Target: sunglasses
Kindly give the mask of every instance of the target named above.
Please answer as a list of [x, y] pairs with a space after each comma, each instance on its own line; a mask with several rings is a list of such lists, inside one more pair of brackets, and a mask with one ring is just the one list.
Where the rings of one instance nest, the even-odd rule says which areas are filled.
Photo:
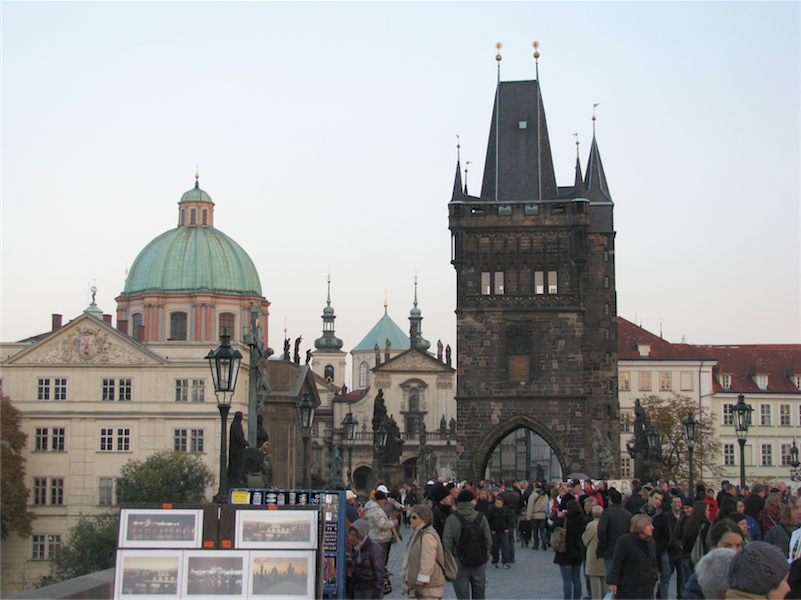
[[418, 519], [420, 518], [416, 515], [412, 515], [408, 518], [411, 520], [414, 519]]

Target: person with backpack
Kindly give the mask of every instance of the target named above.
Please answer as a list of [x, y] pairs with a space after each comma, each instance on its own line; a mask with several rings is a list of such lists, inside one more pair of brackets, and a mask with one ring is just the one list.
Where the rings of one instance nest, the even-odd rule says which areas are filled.
[[485, 567], [492, 545], [491, 531], [486, 516], [475, 509], [476, 497], [471, 490], [463, 490], [457, 497], [457, 511], [446, 519], [443, 540], [444, 550], [452, 553], [456, 559], [457, 567], [457, 577], [453, 582], [454, 592], [459, 600], [480, 599], [485, 598], [486, 574]]

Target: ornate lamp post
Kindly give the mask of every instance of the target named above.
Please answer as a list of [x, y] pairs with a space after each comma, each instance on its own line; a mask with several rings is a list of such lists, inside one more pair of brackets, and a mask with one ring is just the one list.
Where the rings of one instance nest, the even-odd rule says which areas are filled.
[[353, 417], [351, 410], [350, 409], [342, 423], [344, 437], [348, 452], [348, 484], [351, 485], [352, 463], [352, 451], [358, 429], [359, 422]]
[[308, 445], [310, 438], [311, 429], [314, 419], [316, 407], [310, 399], [308, 391], [304, 391], [301, 400], [295, 406], [301, 431], [303, 443], [303, 489], [309, 489], [308, 472]]
[[693, 454], [695, 441], [700, 423], [693, 417], [692, 410], [689, 410], [687, 418], [683, 421], [683, 425], [689, 453], [689, 487], [691, 494], [694, 489], [693, 466]]
[[801, 481], [801, 461], [799, 461], [799, 449], [796, 444], [795, 437], [790, 452], [790, 465], [792, 468], [790, 472], [790, 476], [792, 481], [797, 482]]
[[383, 453], [387, 442], [388, 432], [383, 421], [379, 425], [375, 433], [375, 440], [376, 452], [378, 460], [378, 469], [377, 478], [381, 478], [383, 474]]
[[735, 429], [740, 447], [740, 456], [741, 460], [740, 471], [740, 483], [741, 489], [745, 489], [745, 463], [744, 452], [747, 435], [751, 420], [751, 415], [754, 409], [745, 403], [744, 395], [740, 394], [736, 405], [732, 408], [735, 424]]
[[660, 447], [660, 438], [659, 433], [655, 426], [651, 425], [646, 434], [646, 438], [648, 447], [648, 454], [652, 469], [652, 475], [651, 473], [652, 483], [656, 484], [656, 462], [659, 455]]
[[231, 349], [230, 340], [230, 335], [224, 330], [220, 337], [220, 345], [216, 350], [210, 351], [205, 358], [209, 361], [217, 404], [221, 419], [220, 475], [220, 484], [218, 494], [214, 497], [214, 502], [228, 502], [228, 478], [226, 461], [227, 443], [227, 419], [230, 409], [232, 398], [235, 388], [242, 356], [238, 350]]

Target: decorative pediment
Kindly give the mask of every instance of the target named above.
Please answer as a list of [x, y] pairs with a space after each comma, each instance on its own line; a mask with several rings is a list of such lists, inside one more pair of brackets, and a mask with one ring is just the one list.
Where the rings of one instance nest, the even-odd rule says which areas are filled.
[[376, 373], [405, 372], [451, 372], [454, 370], [434, 358], [434, 357], [414, 349], [410, 349], [376, 368]]
[[104, 364], [119, 365], [133, 365], [164, 364], [166, 360], [150, 351], [96, 318], [84, 315], [38, 342], [11, 357], [6, 363], [10, 365], [41, 364], [100, 365]]

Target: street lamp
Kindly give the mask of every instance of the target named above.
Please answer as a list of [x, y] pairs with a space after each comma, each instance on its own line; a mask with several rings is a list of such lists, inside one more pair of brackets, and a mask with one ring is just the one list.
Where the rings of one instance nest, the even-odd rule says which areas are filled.
[[303, 489], [309, 489], [308, 474], [308, 445], [310, 437], [310, 433], [314, 418], [316, 408], [314, 404], [310, 399], [308, 391], [304, 391], [301, 400], [295, 406], [297, 413], [298, 421], [300, 425], [304, 448], [303, 455]]
[[226, 461], [227, 431], [227, 419], [230, 409], [232, 398], [235, 388], [242, 356], [238, 350], [231, 349], [230, 336], [225, 329], [220, 336], [220, 345], [216, 350], [210, 351], [206, 358], [209, 362], [218, 409], [221, 417], [220, 477], [219, 493], [214, 498], [214, 502], [228, 502], [228, 478]]
[[348, 451], [348, 485], [352, 484], [350, 480], [352, 471], [352, 452], [358, 428], [358, 421], [353, 416], [350, 409], [342, 423], [344, 437]]
[[649, 457], [651, 462], [652, 470], [652, 483], [656, 486], [656, 460], [658, 456], [660, 448], [660, 438], [659, 433], [655, 426], [651, 425], [646, 434], [646, 437], [648, 448]]
[[740, 394], [736, 405], [732, 408], [735, 424], [735, 430], [741, 450], [740, 456], [741, 460], [740, 471], [740, 483], [741, 489], [745, 489], [745, 464], [744, 451], [748, 430], [751, 423], [751, 415], [754, 409], [745, 403], [744, 395]]
[[790, 476], [792, 481], [796, 482], [801, 481], [801, 461], [799, 461], [799, 449], [796, 444], [795, 437], [792, 446], [790, 450], [790, 465], [792, 468], [790, 472]]
[[683, 421], [683, 425], [689, 453], [689, 489], [694, 491], [693, 464], [693, 454], [696, 437], [700, 423], [693, 417], [692, 410], [689, 410], [687, 418]]

